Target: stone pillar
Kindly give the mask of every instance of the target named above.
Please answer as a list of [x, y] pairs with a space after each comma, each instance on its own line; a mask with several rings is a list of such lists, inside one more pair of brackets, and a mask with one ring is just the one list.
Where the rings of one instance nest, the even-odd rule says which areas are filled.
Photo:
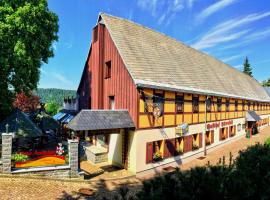
[[79, 163], [78, 164], [79, 160], [79, 145], [78, 147], [79, 143], [78, 140], [70, 140], [68, 141], [69, 147], [69, 158], [70, 172], [70, 176], [73, 177], [77, 176], [78, 175]]
[[11, 173], [11, 162], [12, 146], [12, 134], [10, 133], [2, 133], [2, 173]]

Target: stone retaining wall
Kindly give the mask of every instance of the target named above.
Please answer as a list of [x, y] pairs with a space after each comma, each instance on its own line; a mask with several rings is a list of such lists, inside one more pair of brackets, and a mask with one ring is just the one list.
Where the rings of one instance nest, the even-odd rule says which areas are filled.
[[8, 133], [3, 133], [2, 136], [2, 161], [0, 161], [0, 173], [5, 174], [11, 174], [11, 175], [15, 174], [21, 176], [35, 176], [39, 177], [60, 178], [77, 178], [79, 177], [78, 172], [79, 167], [78, 162], [79, 161], [78, 156], [78, 141], [76, 140], [70, 140], [68, 141], [69, 147], [69, 165], [65, 166], [46, 167], [42, 167], [30, 168], [14, 170], [12, 172], [11, 166], [12, 144], [12, 135], [14, 134]]
[[70, 170], [68, 169], [62, 169], [64, 170], [59, 169], [57, 170], [39, 171], [25, 172], [17, 173], [13, 175], [19, 176], [23, 176], [23, 177], [25, 176], [30, 177], [28, 176], [35, 177], [43, 177], [52, 178], [61, 179], [70, 178]]

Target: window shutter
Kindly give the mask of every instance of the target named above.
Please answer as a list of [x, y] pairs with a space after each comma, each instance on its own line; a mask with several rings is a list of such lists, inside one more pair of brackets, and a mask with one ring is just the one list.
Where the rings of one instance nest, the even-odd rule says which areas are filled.
[[228, 127], [229, 136], [231, 137], [232, 133], [231, 131], [231, 127]]
[[203, 147], [202, 146], [202, 133], [200, 133], [199, 136], [199, 148]]
[[221, 142], [222, 138], [222, 129], [219, 129], [219, 139]]
[[147, 143], [146, 146], [146, 163], [152, 163], [153, 161], [153, 142], [149, 142], [151, 143]]
[[184, 144], [184, 150], [183, 148], [184, 153], [189, 151], [189, 143], [188, 145], [189, 141], [189, 136], [184, 136], [183, 138], [184, 142], [183, 140]]
[[214, 131], [212, 129], [211, 134], [211, 144], [214, 143]]
[[175, 145], [176, 147], [175, 143], [175, 139], [167, 139], [169, 140], [165, 140], [164, 156], [166, 158], [172, 157], [175, 156], [176, 152], [175, 154], [176, 151], [175, 148], [176, 150]]
[[189, 151], [192, 151], [193, 137], [191, 134], [189, 137]]
[[234, 126], [234, 133], [235, 135], [237, 131], [236, 126], [235, 124]]
[[228, 138], [229, 127], [227, 127], [226, 130], [226, 138]]
[[170, 145], [171, 143], [170, 148], [171, 157], [174, 157], [176, 154], [176, 142], [175, 138], [171, 139], [170, 140]]
[[166, 158], [170, 157], [169, 152], [169, 140], [165, 140], [164, 151], [163, 157]]

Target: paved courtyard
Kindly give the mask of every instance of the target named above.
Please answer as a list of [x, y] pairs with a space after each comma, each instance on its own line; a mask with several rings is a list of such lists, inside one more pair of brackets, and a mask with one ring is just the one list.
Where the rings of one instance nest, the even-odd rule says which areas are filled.
[[[0, 176], [0, 199], [28, 199], [26, 200], [35, 199], [45, 200], [54, 199], [84, 199], [84, 197], [79, 196], [77, 192], [81, 188], [90, 188], [96, 190], [100, 194], [105, 194], [110, 191], [122, 185], [128, 185], [133, 188], [138, 188], [141, 184], [141, 180], [135, 178], [131, 178], [115, 180], [105, 181], [101, 179], [99, 180], [95, 177], [95, 181], [81, 182], [73, 182], [61, 181], [38, 179], [14, 178], [8, 178]], [[248, 146], [259, 142], [263, 143], [266, 138], [270, 137], [270, 127], [267, 127], [259, 134], [251, 139], [243, 138], [232, 143], [226, 145], [221, 148], [216, 150], [209, 153], [205, 159], [201, 160], [197, 159], [185, 164], [181, 166], [181, 169], [189, 169], [190, 167], [206, 165], [208, 161], [212, 164], [216, 164], [224, 155], [227, 163], [228, 161], [230, 151], [235, 159], [239, 150], [245, 149]], [[104, 175], [101, 177], [104, 178]]]

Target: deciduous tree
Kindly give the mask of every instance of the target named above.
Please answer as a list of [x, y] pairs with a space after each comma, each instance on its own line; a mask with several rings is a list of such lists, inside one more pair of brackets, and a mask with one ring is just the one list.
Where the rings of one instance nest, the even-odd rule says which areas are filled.
[[31, 94], [27, 95], [23, 92], [18, 94], [17, 93], [15, 101], [13, 102], [13, 106], [16, 108], [20, 109], [21, 111], [29, 113], [31, 112], [35, 112], [40, 104], [40, 98], [37, 96]]
[[267, 79], [269, 80], [265, 80], [262, 82], [262, 86], [265, 87], [270, 87], [270, 78]]
[[39, 80], [40, 68], [43, 63], [47, 63], [49, 58], [54, 55], [52, 45], [58, 38], [57, 34], [58, 30], [58, 17], [52, 12], [48, 8], [47, 0], [1, 0], [0, 3], [0, 78], [0, 116], [2, 117], [10, 111], [13, 100], [16, 94], [23, 92], [27, 93], [36, 88]]
[[60, 108], [61, 107], [54, 102], [50, 102], [52, 103], [46, 103], [45, 108], [46, 112], [50, 114], [51, 115], [55, 115], [58, 111]]

